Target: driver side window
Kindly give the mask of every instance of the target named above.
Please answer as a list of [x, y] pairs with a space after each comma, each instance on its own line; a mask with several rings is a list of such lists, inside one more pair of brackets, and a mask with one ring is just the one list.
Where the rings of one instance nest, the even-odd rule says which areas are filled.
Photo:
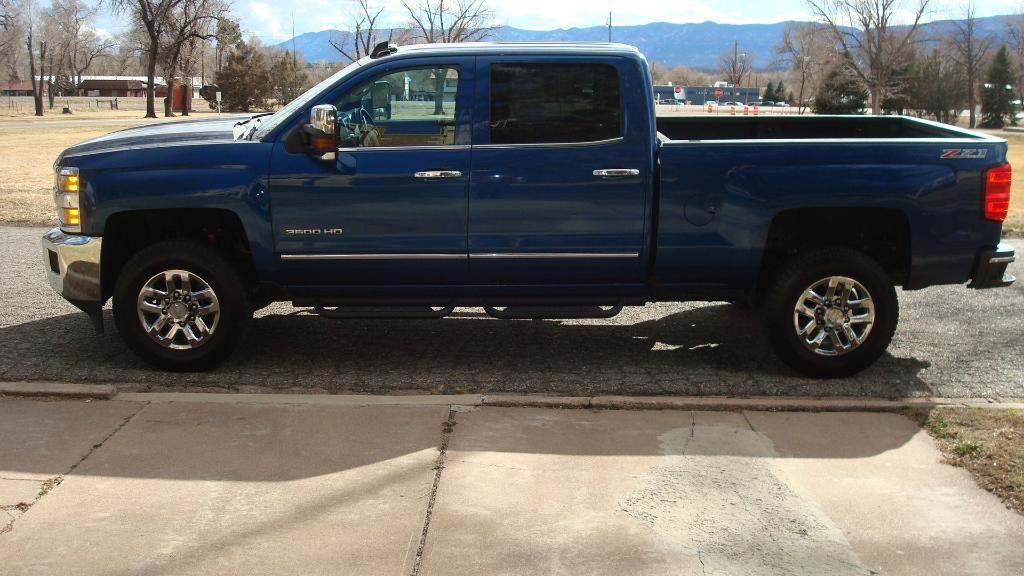
[[431, 66], [411, 68], [389, 73], [363, 83], [341, 97], [336, 105], [342, 131], [340, 147], [401, 147], [453, 145], [455, 141], [455, 114], [459, 83], [459, 70], [457, 66]]

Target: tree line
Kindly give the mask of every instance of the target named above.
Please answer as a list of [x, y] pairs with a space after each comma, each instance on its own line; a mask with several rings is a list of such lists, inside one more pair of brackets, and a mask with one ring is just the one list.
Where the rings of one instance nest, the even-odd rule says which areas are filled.
[[[345, 61], [337, 64], [307, 64], [298, 53], [264, 46], [256, 38], [246, 37], [226, 0], [102, 0], [104, 6], [131, 23], [117, 39], [101, 34], [93, 28], [97, 8], [79, 0], [64, 0], [42, 9], [35, 0], [0, 0], [0, 69], [11, 81], [27, 77], [32, 83], [36, 115], [44, 113], [44, 94], [48, 94], [50, 109], [56, 96], [73, 93], [85, 73], [119, 75], [140, 71], [146, 78], [147, 117], [156, 116], [155, 79], [161, 74], [169, 86], [162, 113], [173, 116], [171, 97], [178, 78], [189, 83], [195, 75], [211, 79], [222, 96], [224, 109], [245, 111], [278, 107], [348, 62], [367, 56], [377, 43], [460, 42], [487, 39], [495, 29], [495, 14], [486, 0], [402, 0], [404, 22], [396, 27], [384, 26], [384, 0], [357, 0], [350, 8], [349, 34], [330, 42]], [[765, 87], [764, 99], [787, 102], [822, 113], [905, 113], [955, 123], [966, 109], [968, 126], [996, 126], [1013, 121], [1014, 102], [1024, 90], [1024, 13], [1006, 18], [1001, 41], [980, 31], [975, 4], [969, 2], [941, 37], [923, 37], [920, 24], [932, 0], [805, 0], [818, 22], [789, 24], [774, 50], [772, 71], [756, 71], [753, 56], [736, 42], [722, 53], [717, 76], [682, 66], [671, 68], [654, 61], [651, 68], [654, 81], [706, 86], [720, 78], [735, 86]]]

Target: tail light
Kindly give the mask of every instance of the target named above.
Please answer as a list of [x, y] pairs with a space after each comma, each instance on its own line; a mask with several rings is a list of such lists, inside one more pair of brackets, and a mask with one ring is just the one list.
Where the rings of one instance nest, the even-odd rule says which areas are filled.
[[984, 215], [986, 219], [1001, 222], [1005, 221], [1009, 210], [1012, 173], [1011, 165], [1007, 163], [990, 169], [985, 173], [984, 202]]

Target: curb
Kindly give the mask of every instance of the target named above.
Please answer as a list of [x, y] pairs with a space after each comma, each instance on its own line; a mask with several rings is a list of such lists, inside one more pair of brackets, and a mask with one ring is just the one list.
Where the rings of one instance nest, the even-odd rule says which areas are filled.
[[234, 403], [267, 404], [304, 404], [361, 407], [376, 406], [447, 406], [627, 410], [756, 411], [860, 411], [897, 412], [909, 409], [926, 409], [938, 407], [967, 407], [1024, 410], [1024, 401], [1016, 397], [1007, 402], [985, 398], [916, 397], [899, 399], [844, 397], [780, 397], [666, 396], [557, 396], [538, 394], [499, 393], [495, 394], [316, 394], [262, 393], [152, 392], [117, 392], [116, 386], [107, 384], [76, 384], [49, 382], [0, 382], [0, 397], [41, 397], [159, 402]]
[[949, 398], [927, 397], [898, 399], [868, 398], [759, 397], [736, 398], [722, 397], [611, 396], [579, 397], [489, 395], [483, 397], [481, 406], [506, 407], [581, 408], [592, 409], [639, 410], [751, 411], [863, 411], [896, 412], [912, 408], [925, 409], [939, 407], [969, 407], [1003, 409], [1024, 409], [1024, 402], [1002, 402], [981, 398]]
[[116, 386], [105, 384], [79, 384], [48, 382], [0, 382], [0, 397], [48, 397], [74, 399], [88, 399], [111, 400], [117, 393]]

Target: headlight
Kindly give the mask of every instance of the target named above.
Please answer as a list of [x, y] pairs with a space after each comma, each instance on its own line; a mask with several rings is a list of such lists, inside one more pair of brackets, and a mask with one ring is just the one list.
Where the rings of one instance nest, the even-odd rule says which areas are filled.
[[56, 206], [61, 229], [67, 232], [81, 232], [81, 218], [79, 198], [79, 194], [82, 184], [77, 167], [63, 167], [57, 172], [54, 193]]

